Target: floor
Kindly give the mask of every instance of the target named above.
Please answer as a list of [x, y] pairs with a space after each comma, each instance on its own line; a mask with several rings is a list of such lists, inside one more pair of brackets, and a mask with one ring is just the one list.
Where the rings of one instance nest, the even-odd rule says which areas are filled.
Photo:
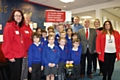
[[[116, 61], [115, 66], [114, 72], [113, 73], [112, 80], [120, 80], [120, 61]], [[85, 78], [79, 80], [102, 80], [102, 76], [97, 75], [99, 74], [99, 70], [98, 69], [94, 75], [93, 73], [93, 79], [91, 79], [86, 76], [85, 77]]]

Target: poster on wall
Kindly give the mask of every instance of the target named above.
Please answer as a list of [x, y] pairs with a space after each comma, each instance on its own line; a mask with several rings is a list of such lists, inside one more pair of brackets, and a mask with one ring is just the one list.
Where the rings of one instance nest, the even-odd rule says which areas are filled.
[[65, 20], [65, 11], [61, 11], [51, 10], [46, 10], [46, 22], [64, 22]]

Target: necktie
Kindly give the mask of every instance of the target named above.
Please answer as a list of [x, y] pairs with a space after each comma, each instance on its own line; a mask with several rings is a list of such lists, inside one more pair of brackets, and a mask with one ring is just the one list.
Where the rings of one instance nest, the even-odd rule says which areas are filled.
[[88, 41], [88, 29], [86, 29], [86, 38]]

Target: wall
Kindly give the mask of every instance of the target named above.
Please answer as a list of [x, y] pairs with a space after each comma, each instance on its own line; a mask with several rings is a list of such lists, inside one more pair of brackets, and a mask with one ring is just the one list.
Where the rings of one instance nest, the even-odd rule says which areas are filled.
[[[103, 21], [102, 19], [103, 22], [105, 17], [107, 19], [105, 20], [110, 20], [112, 23], [114, 29], [120, 32], [120, 18], [104, 10], [102, 10], [102, 17]], [[117, 23], [118, 23], [118, 24], [117, 25]]]
[[[7, 20], [10, 15], [10, 13], [11, 13], [13, 9], [19, 9], [23, 11], [24, 12], [30, 12], [32, 15], [32, 19], [31, 17], [32, 22], [36, 22], [38, 25], [38, 27], [41, 27], [43, 29], [44, 28], [43, 23], [45, 20], [45, 10], [51, 9], [55, 9], [53, 8], [44, 6], [37, 4], [26, 2], [22, 0], [0, 0], [0, 24], [2, 24], [3, 29]], [[0, 34], [2, 34], [3, 30], [0, 30]]]

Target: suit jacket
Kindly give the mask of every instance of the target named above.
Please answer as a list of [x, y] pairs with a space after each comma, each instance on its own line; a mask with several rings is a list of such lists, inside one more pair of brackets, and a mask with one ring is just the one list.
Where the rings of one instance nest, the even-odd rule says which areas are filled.
[[87, 50], [87, 45], [89, 45], [89, 48], [88, 46], [90, 54], [94, 54], [96, 41], [96, 35], [97, 37], [96, 30], [95, 29], [89, 28], [89, 39], [87, 41], [86, 37], [85, 28], [83, 28], [79, 30], [77, 34], [78, 34], [78, 39], [79, 37], [81, 44], [82, 42], [82, 54], [85, 54]]

